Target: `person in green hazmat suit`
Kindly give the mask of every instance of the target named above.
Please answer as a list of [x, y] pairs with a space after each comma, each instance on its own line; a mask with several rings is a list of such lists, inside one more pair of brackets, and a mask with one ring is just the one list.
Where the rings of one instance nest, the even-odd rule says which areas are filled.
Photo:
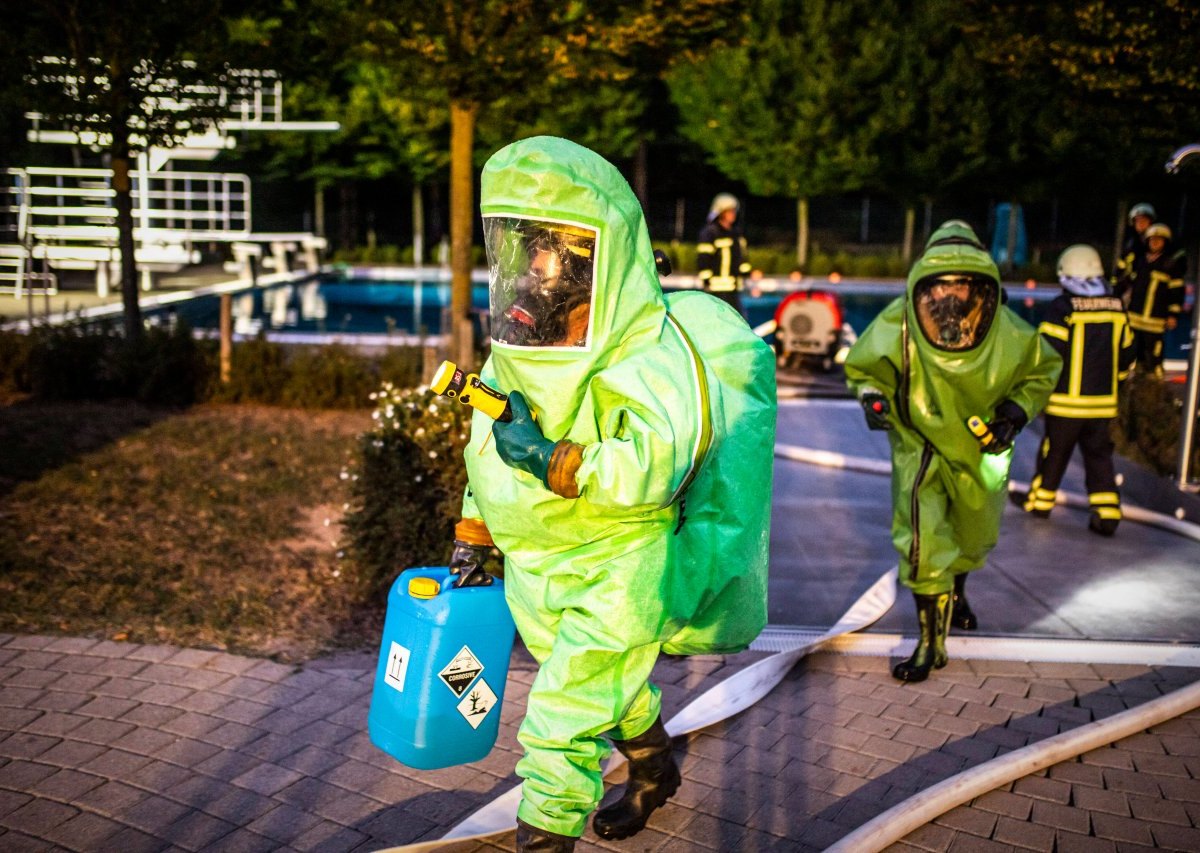
[[730, 307], [705, 293], [662, 294], [648, 232], [638, 200], [615, 167], [593, 152], [566, 140], [541, 136], [511, 144], [490, 157], [482, 173], [481, 208], [490, 274], [490, 356], [479, 372], [482, 381], [510, 395], [511, 422], [495, 421], [476, 411], [464, 456], [469, 477], [451, 565], [468, 570], [492, 542], [505, 556], [504, 590], [518, 630], [539, 665], [518, 737], [525, 750], [516, 770], [523, 779], [516, 846], [523, 851], [570, 851], [603, 794], [601, 763], [613, 743], [629, 760], [630, 777], [621, 799], [597, 813], [592, 826], [603, 839], [624, 838], [638, 831], [681, 782], [661, 715], [660, 691], [648, 678], [661, 650], [673, 654], [731, 653], [745, 648], [766, 622], [766, 576], [775, 416], [774, 362], [771, 350]]
[[945, 638], [951, 624], [970, 631], [978, 626], [965, 595], [966, 574], [981, 567], [997, 540], [1006, 494], [1013, 438], [1045, 406], [1061, 370], [1061, 358], [1032, 327], [1004, 305], [997, 267], [969, 225], [952, 219], [935, 231], [908, 275], [906, 293], [885, 307], [850, 349], [845, 364], [847, 380], [861, 402], [869, 428], [887, 430], [892, 454], [893, 543], [899, 554], [899, 580], [915, 594], [920, 635], [912, 657], [894, 666], [893, 675], [903, 681], [921, 681], [946, 664]]

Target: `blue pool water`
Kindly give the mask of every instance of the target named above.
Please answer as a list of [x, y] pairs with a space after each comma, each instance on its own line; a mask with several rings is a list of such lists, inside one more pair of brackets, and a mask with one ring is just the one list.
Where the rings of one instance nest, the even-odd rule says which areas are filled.
[[[435, 335], [441, 332], [443, 307], [450, 303], [449, 282], [411, 282], [364, 279], [311, 280], [248, 290], [233, 294], [234, 331], [248, 336], [262, 331], [307, 334], [371, 335]], [[847, 322], [860, 333], [884, 306], [902, 292], [902, 282], [856, 281], [833, 284], [806, 281], [800, 284], [784, 283], [776, 291], [743, 296], [751, 324], [755, 327], [772, 319], [781, 298], [798, 289], [823, 289], [838, 294]], [[170, 311], [196, 329], [215, 330], [219, 327], [219, 295], [203, 295], [158, 311], [160, 315]], [[1056, 288], [1027, 289], [1010, 285], [1008, 305], [1025, 319], [1036, 325], [1047, 303], [1059, 292]], [[1167, 358], [1182, 358], [1187, 332], [1183, 324], [1166, 337]], [[472, 287], [472, 306], [483, 314], [489, 302], [487, 282], [475, 281]]]

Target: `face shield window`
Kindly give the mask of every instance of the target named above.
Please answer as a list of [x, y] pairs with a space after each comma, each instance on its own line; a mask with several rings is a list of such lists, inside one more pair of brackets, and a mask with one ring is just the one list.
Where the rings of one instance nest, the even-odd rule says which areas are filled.
[[592, 310], [596, 231], [582, 226], [527, 218], [491, 216], [484, 219], [485, 243], [489, 267], [491, 336], [494, 342], [521, 347], [560, 347], [587, 348]]
[[999, 287], [993, 279], [979, 274], [948, 273], [928, 277], [918, 282], [914, 290], [914, 305], [919, 327], [928, 341], [939, 349], [953, 352], [971, 350], [984, 340], [995, 316]]

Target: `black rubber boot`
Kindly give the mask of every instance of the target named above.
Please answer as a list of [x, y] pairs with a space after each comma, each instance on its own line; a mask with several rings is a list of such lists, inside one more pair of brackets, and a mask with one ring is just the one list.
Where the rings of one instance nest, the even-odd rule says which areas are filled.
[[560, 835], [528, 824], [518, 818], [517, 822], [516, 849], [517, 853], [572, 853], [577, 839], [571, 836]]
[[622, 797], [615, 803], [597, 812], [593, 820], [593, 829], [600, 838], [611, 840], [627, 838], [643, 829], [651, 813], [665, 803], [677, 790], [681, 782], [681, 776], [673, 756], [671, 740], [659, 717], [647, 731], [637, 737], [622, 741], [613, 739], [614, 745], [629, 761], [629, 777]]
[[893, 669], [893, 676], [901, 681], [916, 682], [926, 680], [932, 668], [943, 668], [948, 660], [945, 648], [945, 639], [948, 632], [952, 602], [952, 593], [947, 592], [935, 595], [915, 595], [920, 633], [915, 651], [909, 659], [896, 665]]
[[955, 628], [962, 630], [973, 631], [977, 629], [978, 625], [977, 619], [970, 606], [965, 595], [965, 582], [968, 574], [964, 573], [955, 576], [951, 625]]
[[1089, 520], [1089, 531], [1103, 536], [1110, 537], [1114, 535], [1119, 523], [1119, 519], [1108, 519], [1102, 518], [1096, 513], [1091, 513]]

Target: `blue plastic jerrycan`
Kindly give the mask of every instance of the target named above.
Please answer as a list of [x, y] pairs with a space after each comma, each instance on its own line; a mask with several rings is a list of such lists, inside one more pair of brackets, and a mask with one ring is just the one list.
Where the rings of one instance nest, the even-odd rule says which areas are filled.
[[444, 567], [411, 568], [401, 573], [391, 586], [368, 719], [370, 742], [404, 764], [417, 769], [436, 769], [479, 760], [486, 756], [496, 741], [515, 628], [499, 577], [484, 586], [456, 587], [458, 576]]

